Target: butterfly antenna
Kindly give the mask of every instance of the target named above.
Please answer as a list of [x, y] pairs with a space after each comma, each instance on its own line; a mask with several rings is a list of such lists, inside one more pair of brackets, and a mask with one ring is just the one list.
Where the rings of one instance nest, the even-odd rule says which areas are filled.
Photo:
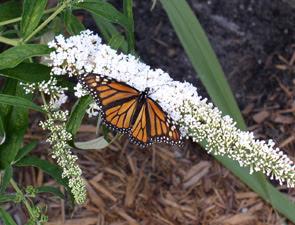
[[152, 94], [158, 91], [161, 87], [169, 85], [174, 81], [169, 81], [169, 82], [162, 84], [156, 85], [151, 87], [153, 90], [154, 91], [149, 94]]

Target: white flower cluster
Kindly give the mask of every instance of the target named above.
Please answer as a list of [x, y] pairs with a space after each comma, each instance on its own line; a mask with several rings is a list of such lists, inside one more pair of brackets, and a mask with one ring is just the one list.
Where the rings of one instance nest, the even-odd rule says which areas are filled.
[[[101, 38], [90, 31], [84, 31], [79, 35], [70, 37], [66, 39], [61, 35], [56, 37], [54, 41], [50, 42], [49, 46], [55, 48], [55, 51], [51, 53], [50, 57], [52, 61], [52, 73], [58, 75], [68, 74], [70, 76], [82, 74], [89, 72], [100, 74], [125, 82], [141, 91], [148, 87], [152, 90], [150, 97], [158, 102], [161, 106], [171, 117], [176, 122], [180, 125], [181, 132], [183, 136], [190, 137], [196, 142], [206, 142], [206, 150], [214, 154], [226, 155], [233, 159], [237, 160], [241, 166], [249, 166], [252, 171], [261, 171], [273, 178], [277, 179], [281, 182], [286, 182], [288, 186], [294, 187], [295, 183], [295, 167], [293, 162], [284, 154], [276, 148], [274, 146], [272, 141], [267, 142], [255, 140], [252, 133], [240, 131], [235, 125], [232, 119], [228, 116], [223, 117], [220, 111], [205, 99], [203, 99], [197, 94], [197, 89], [189, 83], [175, 81], [166, 73], [160, 69], [152, 69], [147, 65], [141, 62], [132, 55], [119, 54], [108, 46], [101, 43]], [[81, 90], [81, 86], [76, 86], [76, 96], [80, 97], [87, 94]], [[96, 115], [95, 111], [100, 109], [92, 105], [89, 111], [91, 115]]]
[[51, 105], [55, 108], [59, 108], [62, 104], [66, 102], [68, 97], [67, 96], [65, 93], [66, 90], [68, 90], [68, 88], [64, 88], [60, 86], [57, 85], [57, 79], [53, 77], [49, 77], [51, 78], [47, 81], [43, 81], [38, 83], [20, 83], [23, 87], [25, 91], [26, 94], [33, 93], [37, 90], [45, 94], [50, 96], [50, 105]]
[[56, 159], [59, 166], [63, 169], [62, 176], [63, 178], [67, 178], [69, 181], [69, 186], [74, 197], [76, 202], [80, 204], [84, 203], [86, 199], [86, 191], [85, 184], [82, 178], [81, 179], [82, 171], [76, 163], [78, 157], [71, 154], [71, 147], [66, 143], [72, 139], [72, 135], [65, 130], [68, 113], [68, 111], [57, 110], [49, 105], [44, 105], [43, 108], [47, 113], [48, 118], [45, 122], [41, 121], [40, 124], [43, 130], [47, 130], [51, 133], [47, 140], [51, 144], [52, 150], [52, 158]]
[[86, 191], [84, 182], [82, 178], [81, 179], [82, 172], [78, 165], [76, 164], [77, 156], [71, 154], [70, 146], [66, 143], [72, 139], [71, 134], [66, 131], [66, 124], [68, 113], [67, 111], [64, 112], [59, 109], [62, 104], [66, 102], [67, 98], [65, 91], [68, 89], [62, 87], [57, 84], [57, 79], [52, 76], [48, 81], [44, 81], [37, 83], [21, 83], [24, 89], [26, 94], [33, 93], [37, 90], [42, 94], [49, 95], [50, 99], [48, 106], [45, 98], [43, 99], [44, 103], [43, 108], [47, 114], [48, 119], [43, 122], [39, 122], [42, 129], [50, 131], [50, 135], [47, 140], [51, 144], [52, 148], [52, 158], [56, 159], [57, 163], [61, 167], [63, 171], [62, 176], [69, 180], [69, 186], [74, 197], [76, 202], [81, 205], [85, 201], [86, 197]]

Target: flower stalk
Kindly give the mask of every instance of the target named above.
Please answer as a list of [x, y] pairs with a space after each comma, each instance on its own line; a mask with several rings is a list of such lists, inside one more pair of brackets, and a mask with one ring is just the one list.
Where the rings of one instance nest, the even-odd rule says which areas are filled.
[[[250, 168], [251, 173], [261, 171], [272, 179], [278, 180], [281, 184], [286, 183], [288, 187], [295, 187], [295, 165], [284, 153], [277, 148], [272, 140], [266, 141], [262, 141], [255, 139], [253, 133], [239, 130], [236, 126], [236, 123], [228, 116], [223, 116], [220, 110], [205, 99], [198, 95], [197, 89], [189, 83], [175, 81], [166, 73], [160, 69], [152, 69], [147, 65], [141, 62], [132, 55], [119, 54], [108, 46], [101, 43], [101, 38], [89, 31], [84, 31], [79, 35], [70, 37], [66, 39], [61, 35], [56, 37], [54, 41], [50, 42], [48, 46], [57, 49], [50, 54], [52, 70], [52, 74], [75, 76], [90, 72], [104, 75], [124, 82], [142, 91], [148, 86], [151, 91], [151, 98], [159, 103], [162, 107], [179, 126], [183, 137], [190, 138], [195, 142], [206, 142], [205, 149], [210, 153], [216, 155], [226, 155], [230, 158], [238, 161], [241, 166]], [[99, 108], [92, 104], [87, 112], [91, 116], [95, 115]], [[78, 83], [75, 94], [78, 97], [85, 95]]]

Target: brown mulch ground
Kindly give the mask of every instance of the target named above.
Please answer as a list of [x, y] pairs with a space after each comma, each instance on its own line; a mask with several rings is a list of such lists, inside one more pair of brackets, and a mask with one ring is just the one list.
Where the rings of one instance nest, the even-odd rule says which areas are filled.
[[[165, 145], [155, 145], [145, 150], [139, 149], [123, 138], [116, 141], [106, 149], [94, 151], [78, 151], [79, 161], [87, 184], [88, 194], [88, 199], [85, 205], [73, 208], [69, 203], [48, 195], [43, 195], [37, 198], [41, 205], [48, 204], [47, 212], [50, 220], [47, 224], [52, 225], [64, 224], [69, 225], [81, 224], [86, 225], [135, 225], [139, 224], [164, 225], [192, 224], [241, 225], [261, 224], [265, 225], [294, 224], [287, 221], [215, 160], [197, 145], [187, 142], [184, 149], [172, 148]], [[285, 53], [273, 55], [270, 59], [273, 75], [269, 79], [274, 82], [273, 92], [268, 93], [261, 105], [260, 101], [262, 93], [260, 92], [249, 95], [249, 103], [243, 111], [251, 130], [253, 130], [259, 138], [269, 138], [268, 133], [278, 132], [278, 145], [284, 149], [294, 160], [294, 98], [295, 92], [293, 83], [286, 83], [283, 76], [294, 76], [295, 52], [292, 45], [290, 54]], [[52, 185], [56, 184], [41, 172], [32, 168], [28, 168], [19, 173], [19, 182], [28, 185], [38, 186], [45, 185]], [[96, 128], [91, 125], [82, 125], [79, 134], [80, 139], [89, 140], [95, 137]], [[20, 206], [10, 206], [10, 211], [18, 221], [25, 221], [26, 216]], [[26, 135], [27, 139], [45, 139], [45, 133], [41, 132], [37, 126], [33, 125], [35, 131]], [[48, 145], [42, 141], [35, 153], [47, 158]], [[284, 192], [289, 191], [288, 196], [294, 199], [295, 191], [280, 187]]]
[[[175, 149], [171, 150], [168, 146], [156, 145], [147, 150], [140, 150], [136, 147], [129, 144], [127, 139], [116, 142], [107, 149], [100, 151], [79, 152], [80, 164], [87, 182], [88, 200], [84, 206], [72, 209], [68, 204], [54, 197], [44, 196], [38, 200], [48, 205], [49, 225], [66, 224], [100, 225], [139, 224], [168, 224], [172, 225], [185, 224], [282, 224], [283, 219], [267, 204], [262, 201], [257, 195], [240, 182], [227, 170], [197, 146], [186, 146], [184, 150]], [[26, 169], [20, 177], [20, 182], [36, 186], [53, 184], [42, 172], [32, 169]], [[83, 126], [82, 136], [92, 137], [90, 130], [95, 131], [95, 127]]]
[[[116, 141], [106, 149], [98, 151], [78, 151], [79, 161], [87, 184], [88, 198], [86, 205], [74, 208], [66, 201], [44, 194], [37, 198], [38, 204], [48, 206], [47, 211], [50, 221], [48, 225], [64, 224], [69, 225], [81, 224], [86, 225], [125, 225], [149, 224], [154, 225], [203, 224], [241, 225], [262, 224], [267, 225], [294, 224], [287, 221], [235, 177], [226, 169], [210, 156], [199, 146], [187, 142], [184, 149], [173, 148], [165, 145], [157, 145], [145, 150], [139, 149], [123, 138]], [[244, 115], [250, 125], [249, 129], [255, 132], [256, 136], [264, 139], [275, 136], [277, 144], [295, 161], [294, 145], [295, 141], [294, 132], [295, 106], [294, 102], [295, 90], [294, 86], [295, 80], [295, 46], [289, 46], [287, 51], [270, 56], [269, 60], [270, 74], [269, 79], [266, 83], [270, 82], [274, 88], [265, 92], [259, 90], [248, 95], [248, 104], [243, 110]], [[49, 185], [57, 185], [50, 178], [37, 169], [27, 168], [16, 172], [19, 184], [36, 186]], [[41, 142], [34, 153], [47, 159], [49, 146], [44, 142], [46, 135], [37, 125], [37, 121], [33, 121], [31, 125], [32, 130], [25, 136], [27, 140], [37, 139]], [[6, 209], [13, 215], [18, 224], [22, 224], [27, 218], [26, 211], [19, 205], [5, 205]], [[96, 128], [91, 125], [82, 125], [79, 134], [80, 139], [89, 140], [95, 137]], [[292, 200], [295, 196], [295, 191], [281, 186], [282, 191], [287, 192]]]

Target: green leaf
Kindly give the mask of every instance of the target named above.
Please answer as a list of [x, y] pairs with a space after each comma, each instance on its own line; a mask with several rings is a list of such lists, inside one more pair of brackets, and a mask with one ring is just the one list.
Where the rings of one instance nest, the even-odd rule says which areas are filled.
[[102, 17], [111, 22], [119, 24], [127, 29], [128, 29], [129, 25], [128, 20], [124, 14], [120, 12], [114, 7], [109, 3], [102, 0], [87, 0], [78, 4], [77, 3], [77, 7], [84, 9], [94, 14]]
[[18, 197], [14, 194], [4, 194], [0, 195], [0, 203], [11, 202], [15, 201], [17, 198]]
[[122, 39], [123, 41], [123, 43], [119, 47], [124, 53], [128, 53], [128, 44], [124, 36], [118, 31], [114, 25], [100, 16], [99, 16], [92, 14], [93, 17], [96, 23], [96, 24], [100, 30], [104, 39], [108, 42], [109, 45], [113, 48], [110, 44], [111, 39], [116, 36], [120, 36], [121, 37], [117, 39]]
[[[6, 131], [7, 137], [5, 143], [0, 146], [0, 169], [9, 166], [14, 159], [22, 145], [24, 135], [28, 126], [28, 109], [20, 107], [13, 107], [7, 116], [6, 127]], [[32, 95], [25, 94], [23, 88], [17, 85], [15, 95], [21, 97], [25, 98], [28, 100], [32, 100]]]
[[133, 11], [132, 9], [133, 5], [133, 0], [123, 0], [123, 4], [124, 14], [127, 18], [128, 22], [127, 32], [128, 48], [128, 52], [133, 53], [135, 48], [134, 28]]
[[[5, 94], [14, 95], [15, 95], [15, 93], [17, 85], [17, 81], [12, 79], [6, 79], [5, 82], [3, 89], [2, 88], [1, 93]], [[13, 107], [9, 105], [3, 104], [0, 103], [0, 112], [2, 119], [2, 123], [3, 121], [4, 128], [6, 128], [6, 125], [8, 121], [9, 112], [10, 113]]]
[[37, 193], [50, 193], [59, 197], [62, 199], [66, 198], [65, 197], [63, 193], [57, 188], [52, 186], [43, 186], [36, 188], [37, 189]]
[[49, 54], [52, 50], [48, 48], [48, 46], [47, 45], [35, 44], [26, 44], [28, 45], [23, 45], [12, 47], [5, 51], [0, 54], [0, 70], [8, 68], [12, 68], [16, 66], [23, 61], [28, 58], [36, 56], [40, 56]]
[[5, 211], [4, 209], [0, 208], [0, 221], [1, 219], [4, 223], [4, 225], [17, 225], [13, 219], [10, 215], [10, 214]]
[[0, 22], [7, 20], [14, 19], [12, 18], [19, 17], [21, 14], [21, 6], [20, 1], [16, 0], [11, 0], [13, 1], [8, 1], [4, 3], [0, 4]]
[[3, 176], [1, 180], [0, 191], [0, 197], [2, 192], [3, 193], [5, 191], [9, 184], [10, 180], [11, 179], [13, 174], [13, 170], [11, 166], [8, 166], [4, 171], [4, 172]]
[[38, 25], [42, 17], [44, 11], [47, 4], [47, 0], [24, 0], [23, 6], [23, 10], [21, 24], [21, 33], [23, 38], [27, 37]]
[[[221, 109], [223, 113], [231, 116], [237, 123], [240, 129], [245, 130], [246, 126], [234, 98], [230, 88], [226, 80], [221, 67], [213, 50], [200, 24], [194, 14], [185, 0], [160, 0], [185, 50], [195, 69], [198, 73], [202, 81], [214, 103]], [[266, 180], [264, 175], [260, 173], [250, 175], [248, 169], [240, 167], [238, 163], [225, 157], [215, 156], [220, 162], [269, 203], [276, 209], [295, 223], [295, 205], [284, 195], [277, 190]]]
[[121, 35], [121, 34], [117, 34], [113, 36], [112, 36], [108, 44], [114, 49], [117, 50], [122, 47], [123, 47], [123, 45], [125, 41], [124, 36]]
[[85, 28], [83, 24], [78, 20], [76, 16], [73, 15], [71, 10], [69, 9], [67, 9], [64, 14], [64, 20], [66, 27], [67, 31], [72, 35], [76, 35], [80, 33], [83, 30], [85, 30]]
[[108, 141], [107, 142], [103, 136], [100, 137], [89, 141], [81, 142], [75, 142], [74, 144], [76, 148], [84, 150], [96, 149], [97, 150], [102, 149], [108, 146], [109, 146], [110, 143]]
[[14, 165], [22, 167], [25, 166], [31, 166], [36, 167], [40, 169], [55, 179], [58, 183], [67, 187], [67, 180], [63, 178], [62, 177], [62, 173], [61, 168], [45, 160], [39, 158], [35, 156], [27, 156], [23, 158]]
[[34, 103], [30, 101], [25, 98], [24, 98], [17, 96], [10, 95], [0, 94], [0, 103], [5, 104], [11, 105], [16, 107], [20, 107], [32, 109], [40, 112], [44, 112], [42, 108]]
[[44, 65], [35, 63], [25, 63], [23, 62], [13, 68], [0, 70], [0, 75], [18, 80], [24, 82], [30, 82], [28, 83], [35, 82], [48, 81], [50, 77], [50, 73], [51, 69], [48, 67]]
[[19, 150], [15, 158], [14, 163], [18, 162], [20, 160], [33, 150], [37, 145], [38, 143], [37, 141], [33, 141], [31, 142]]
[[2, 117], [0, 114], [0, 145], [1, 145], [5, 142], [6, 136], [6, 135], [3, 122], [2, 121]]
[[74, 136], [77, 132], [80, 126], [86, 110], [92, 101], [93, 101], [91, 97], [89, 96], [85, 96], [81, 98], [77, 100], [77, 101], [73, 107], [69, 118], [66, 127], [67, 131], [73, 135]]

